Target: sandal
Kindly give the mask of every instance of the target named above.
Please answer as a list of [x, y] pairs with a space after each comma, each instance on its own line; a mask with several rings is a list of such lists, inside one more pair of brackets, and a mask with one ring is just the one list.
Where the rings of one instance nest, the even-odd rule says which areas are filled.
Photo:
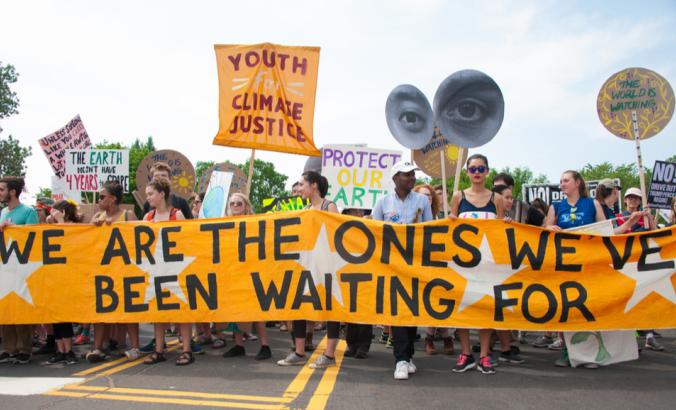
[[143, 362], [145, 364], [150, 365], [166, 361], [166, 359], [164, 355], [164, 353], [158, 352], [154, 352], [146, 358]]
[[177, 366], [181, 366], [188, 365], [194, 362], [194, 359], [193, 352], [189, 351], [183, 351], [176, 360], [176, 364]]

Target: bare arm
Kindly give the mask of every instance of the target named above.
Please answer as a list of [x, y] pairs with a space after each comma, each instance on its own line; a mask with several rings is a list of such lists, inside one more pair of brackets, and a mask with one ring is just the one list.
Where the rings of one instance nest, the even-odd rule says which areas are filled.
[[556, 224], [556, 216], [553, 204], [549, 209], [547, 215], [545, 219], [544, 227], [551, 230], [556, 231], [561, 231], [561, 228], [557, 225]]

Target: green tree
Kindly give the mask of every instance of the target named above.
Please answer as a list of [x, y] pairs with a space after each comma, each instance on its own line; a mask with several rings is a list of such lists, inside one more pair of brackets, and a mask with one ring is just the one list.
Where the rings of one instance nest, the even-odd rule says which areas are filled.
[[40, 187], [36, 195], [37, 198], [51, 198], [52, 194], [52, 192], [51, 188], [41, 187]]
[[2, 158], [0, 161], [0, 176], [21, 176], [25, 175], [25, 161], [32, 153], [31, 147], [22, 147], [17, 139], [16, 141], [11, 135], [6, 139], [0, 137], [0, 154]]
[[196, 189], [200, 179], [206, 170], [212, 166], [215, 165], [215, 161], [197, 161], [196, 165], [195, 166], [195, 191]]
[[[254, 169], [251, 186], [250, 199], [255, 210], [258, 213], [262, 212], [262, 200], [266, 198], [279, 197], [286, 195], [285, 185], [288, 177], [275, 171], [273, 163], [255, 159], [254, 164]], [[245, 163], [237, 166], [248, 176], [249, 164], [249, 159]]]
[[15, 92], [11, 90], [10, 85], [17, 81], [18, 73], [16, 73], [14, 66], [10, 64], [4, 65], [0, 60], [0, 119], [4, 118], [10, 115], [18, 113], [19, 100]]
[[[615, 165], [607, 161], [596, 165], [587, 164], [579, 171], [585, 181], [600, 180], [606, 178], [619, 178], [623, 189], [631, 187], [640, 187], [639, 174], [637, 165], [634, 163]], [[646, 184], [649, 183], [651, 176], [651, 171], [644, 166]]]

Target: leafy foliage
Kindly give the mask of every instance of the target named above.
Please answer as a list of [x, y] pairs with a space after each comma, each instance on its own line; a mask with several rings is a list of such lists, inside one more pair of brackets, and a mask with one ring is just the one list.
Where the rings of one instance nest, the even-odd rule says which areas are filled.
[[7, 139], [0, 138], [0, 151], [2, 158], [0, 161], [0, 176], [24, 176], [26, 170], [25, 161], [32, 153], [31, 147], [22, 147], [19, 142], [10, 135]]

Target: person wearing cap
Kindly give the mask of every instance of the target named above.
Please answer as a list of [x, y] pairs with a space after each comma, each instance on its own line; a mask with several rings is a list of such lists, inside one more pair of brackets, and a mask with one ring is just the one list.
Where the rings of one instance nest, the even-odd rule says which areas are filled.
[[613, 208], [619, 198], [619, 194], [621, 190], [621, 186], [617, 182], [609, 178], [601, 180], [596, 188], [595, 199], [601, 207], [605, 217], [608, 221], [616, 218], [616, 214]]
[[[380, 198], [377, 202], [372, 213], [372, 219], [397, 224], [408, 224], [433, 221], [431, 206], [427, 197], [412, 191], [416, 181], [415, 172], [418, 168], [409, 161], [401, 161], [394, 164], [391, 170], [391, 176], [395, 185], [394, 191]], [[417, 327], [392, 326], [391, 331], [393, 339], [393, 351], [396, 362], [394, 376], [395, 380], [404, 380], [409, 378], [409, 374], [416, 373], [416, 367], [412, 360], [417, 331]]]
[[[618, 217], [617, 221], [619, 225], [615, 230], [615, 234], [621, 234], [635, 232], [639, 232], [656, 229], [656, 225], [655, 220], [649, 209], [642, 210], [641, 207], [643, 196], [642, 192], [639, 188], [631, 187], [625, 192], [624, 197], [625, 210]], [[649, 223], [648, 229], [644, 225], [644, 217], [646, 217]]]

